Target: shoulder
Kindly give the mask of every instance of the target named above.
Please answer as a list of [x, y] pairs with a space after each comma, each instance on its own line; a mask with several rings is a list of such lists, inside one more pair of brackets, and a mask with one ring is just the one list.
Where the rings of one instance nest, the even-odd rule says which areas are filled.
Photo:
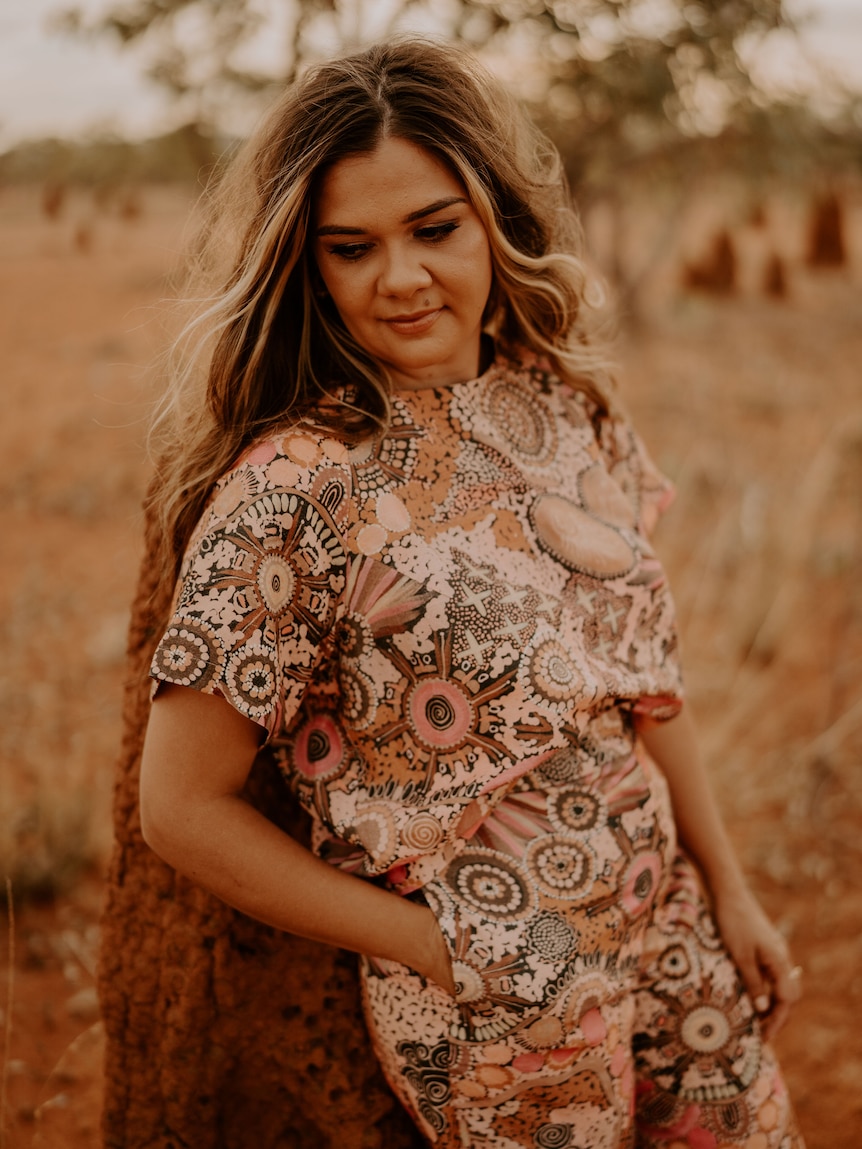
[[291, 555], [300, 568], [317, 574], [343, 572], [348, 548], [346, 540], [352, 518], [352, 480], [347, 446], [338, 441], [303, 430], [293, 430], [256, 441], [216, 482], [209, 501], [187, 547], [181, 577], [213, 578], [215, 572], [256, 568], [269, 557]]
[[547, 357], [527, 347], [519, 345], [499, 352], [493, 368], [498, 378], [528, 387], [538, 395], [553, 403], [559, 404], [567, 416], [575, 423], [597, 423], [597, 407], [594, 401], [573, 381], [562, 378]]
[[641, 531], [647, 535], [651, 534], [659, 518], [675, 498], [675, 488], [672, 482], [655, 464], [645, 444], [631, 422], [622, 415], [616, 414], [602, 418], [597, 434], [598, 445], [608, 470], [628, 497], [635, 511]]
[[239, 516], [244, 516], [255, 507], [259, 509], [281, 495], [296, 495], [304, 502], [317, 505], [337, 523], [353, 495], [349, 449], [343, 442], [307, 430], [297, 429], [261, 439], [248, 448], [215, 485], [199, 529], [210, 531]]
[[495, 363], [495, 376], [506, 394], [520, 397], [518, 417], [525, 420], [525, 430], [533, 420], [525, 417], [528, 410], [544, 412], [562, 436], [569, 437], [574, 433], [578, 443], [594, 452], [601, 448], [600, 433], [601, 420], [597, 405], [575, 381], [562, 378], [548, 358], [527, 348], [519, 346], [498, 357]]
[[620, 409], [605, 415], [592, 398], [574, 383], [560, 379], [547, 359], [525, 348], [518, 348], [498, 361], [504, 376], [530, 389], [553, 409], [562, 420], [591, 442], [591, 449], [624, 493], [634, 512], [640, 528], [646, 535], [650, 533], [661, 514], [672, 502], [675, 492], [673, 484], [655, 465], [643, 441], [630, 420]]

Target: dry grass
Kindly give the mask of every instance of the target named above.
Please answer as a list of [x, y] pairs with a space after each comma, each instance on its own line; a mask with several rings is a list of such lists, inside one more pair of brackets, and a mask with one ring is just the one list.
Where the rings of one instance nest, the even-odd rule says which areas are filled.
[[14, 1002], [15, 958], [15, 924], [14, 905], [11, 880], [8, 876], [5, 881], [6, 904], [8, 928], [7, 953], [7, 974], [4, 1013], [3, 1066], [0, 1078], [0, 1149], [6, 1149], [6, 1131], [8, 1127], [7, 1085], [11, 1055], [13, 1026], [12, 1022]]
[[[59, 216], [44, 218], [38, 189], [7, 188], [0, 193], [0, 282], [6, 302], [0, 323], [6, 373], [0, 480], [0, 527], [4, 540], [4, 562], [0, 571], [0, 765], [5, 780], [0, 797], [0, 872], [11, 875], [18, 900], [67, 888], [84, 869], [103, 865], [110, 843], [109, 806], [118, 736], [126, 630], [140, 547], [140, 496], [146, 473], [143, 445], [148, 400], [143, 368], [156, 350], [153, 311], [163, 292], [165, 275], [175, 256], [192, 193], [150, 188], [134, 195], [134, 213], [99, 204], [91, 193], [68, 190]], [[85, 223], [91, 235], [85, 251], [76, 237]]]
[[[758, 201], [755, 223], [744, 188], [686, 200], [679, 228], [640, 288], [644, 321], [624, 345], [625, 396], [655, 454], [677, 483], [680, 495], [660, 544], [676, 588], [692, 693], [723, 799], [738, 812], [783, 799], [784, 772], [752, 771], [752, 754], [798, 762], [836, 758], [858, 733], [852, 699], [856, 622], [847, 575], [859, 560], [859, 517], [855, 510], [862, 448], [862, 406], [850, 347], [856, 314], [851, 272], [818, 276], [805, 269], [806, 200], [799, 194]], [[107, 809], [116, 739], [125, 629], [138, 542], [138, 503], [144, 475], [141, 368], [157, 334], [145, 326], [177, 246], [187, 197], [174, 192], [135, 193], [133, 214], [66, 188], [62, 213], [40, 218], [40, 194], [10, 188], [0, 206], [15, 234], [1, 269], [24, 307], [4, 317], [13, 388], [4, 427], [3, 528], [12, 550], [0, 588], [0, 696], [7, 719], [0, 724], [0, 761], [13, 781], [0, 798], [0, 862], [22, 896], [67, 887], [81, 869], [103, 861], [108, 844]], [[721, 302], [675, 288], [692, 253], [727, 228], [739, 253], [740, 293]], [[777, 249], [786, 262], [789, 297], [776, 303], [758, 294], [757, 263]], [[661, 217], [643, 210], [643, 228], [632, 235], [630, 259], [637, 266]], [[859, 212], [850, 194], [847, 241], [857, 268], [862, 263]], [[82, 252], [75, 238], [85, 218], [93, 246]], [[836, 661], [826, 631], [846, 654]]]
[[[862, 1078], [862, 1039], [851, 1024], [862, 999], [862, 898], [859, 894], [862, 806], [857, 782], [862, 751], [862, 400], [858, 365], [862, 359], [862, 212], [858, 188], [845, 193], [848, 268], [818, 273], [805, 266], [807, 197], [792, 192], [764, 197], [754, 224], [749, 190], [735, 185], [690, 197], [668, 242], [665, 217], [641, 204], [627, 255], [640, 277], [640, 323], [622, 344], [626, 399], [659, 464], [677, 481], [678, 498], [657, 538], [677, 594], [690, 695], [701, 725], [716, 788], [749, 872], [807, 969], [808, 996], [783, 1051], [813, 1149], [854, 1149]], [[16, 900], [68, 888], [82, 870], [102, 867], [109, 847], [111, 775], [118, 742], [125, 628], [139, 554], [139, 501], [144, 482], [142, 365], [153, 354], [159, 330], [146, 324], [178, 245], [189, 196], [144, 188], [125, 214], [69, 191], [54, 219], [42, 215], [40, 191], [0, 191], [0, 287], [9, 303], [0, 316], [7, 376], [0, 471], [0, 524], [5, 550], [0, 575], [0, 868], [12, 877]], [[679, 272], [721, 228], [729, 229], [738, 258], [736, 294], [721, 299], [679, 292]], [[762, 294], [764, 260], [782, 259], [788, 293], [780, 301]], [[91, 229], [86, 250], [74, 238], [82, 220]]]

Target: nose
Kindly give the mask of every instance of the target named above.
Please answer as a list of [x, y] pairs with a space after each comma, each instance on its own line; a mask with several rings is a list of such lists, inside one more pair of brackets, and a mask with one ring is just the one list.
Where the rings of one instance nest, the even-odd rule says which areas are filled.
[[378, 290], [381, 294], [409, 300], [416, 292], [432, 286], [433, 278], [425, 266], [418, 251], [411, 251], [407, 245], [397, 244], [386, 249], [383, 254], [383, 261], [378, 280]]

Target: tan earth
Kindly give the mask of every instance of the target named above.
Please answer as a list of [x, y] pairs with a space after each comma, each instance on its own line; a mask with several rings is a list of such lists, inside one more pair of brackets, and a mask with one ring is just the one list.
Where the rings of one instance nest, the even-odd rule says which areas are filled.
[[[691, 698], [700, 722], [717, 793], [755, 889], [786, 935], [805, 974], [805, 997], [777, 1043], [810, 1149], [857, 1149], [862, 1139], [862, 789], [862, 580], [862, 193], [851, 185], [845, 192], [850, 268], [813, 272], [804, 264], [806, 196], [786, 192], [766, 200], [766, 225], [750, 225], [747, 188], [687, 196], [670, 234], [657, 212], [631, 212], [628, 257], [648, 268], [640, 289], [640, 322], [620, 345], [623, 393], [654, 455], [678, 485], [679, 496], [658, 541], [677, 591]], [[140, 551], [139, 502], [147, 471], [144, 447], [146, 412], [153, 385], [142, 369], [160, 345], [159, 307], [192, 199], [189, 191], [141, 188], [135, 219], [116, 203], [73, 192], [54, 219], [44, 217], [39, 189], [0, 188], [0, 330], [4, 367], [0, 467], [0, 707], [0, 858], [11, 879], [14, 931], [3, 925], [0, 946], [3, 1070], [0, 1112], [2, 1149], [97, 1147], [101, 1042], [93, 980], [103, 865], [108, 854], [111, 775], [118, 742], [125, 630]], [[740, 258], [741, 290], [726, 299], [682, 293], [677, 288], [682, 261], [698, 256], [718, 224], [730, 224]], [[790, 294], [783, 301], [764, 298], [758, 285], [769, 255], [784, 258]], [[601, 250], [606, 222], [597, 210], [587, 229]]]

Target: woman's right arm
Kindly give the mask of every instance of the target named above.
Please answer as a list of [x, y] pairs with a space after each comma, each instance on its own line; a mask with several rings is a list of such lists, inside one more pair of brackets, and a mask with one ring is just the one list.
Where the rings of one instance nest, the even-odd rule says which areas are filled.
[[261, 742], [261, 727], [235, 710], [227, 701], [186, 687], [163, 684], [153, 704], [145, 741], [141, 770], [140, 797], [142, 830], [146, 843], [169, 864], [241, 912], [282, 930], [358, 952], [404, 963], [454, 993], [450, 962], [442, 936], [430, 909], [327, 865], [274, 825], [240, 796]]

